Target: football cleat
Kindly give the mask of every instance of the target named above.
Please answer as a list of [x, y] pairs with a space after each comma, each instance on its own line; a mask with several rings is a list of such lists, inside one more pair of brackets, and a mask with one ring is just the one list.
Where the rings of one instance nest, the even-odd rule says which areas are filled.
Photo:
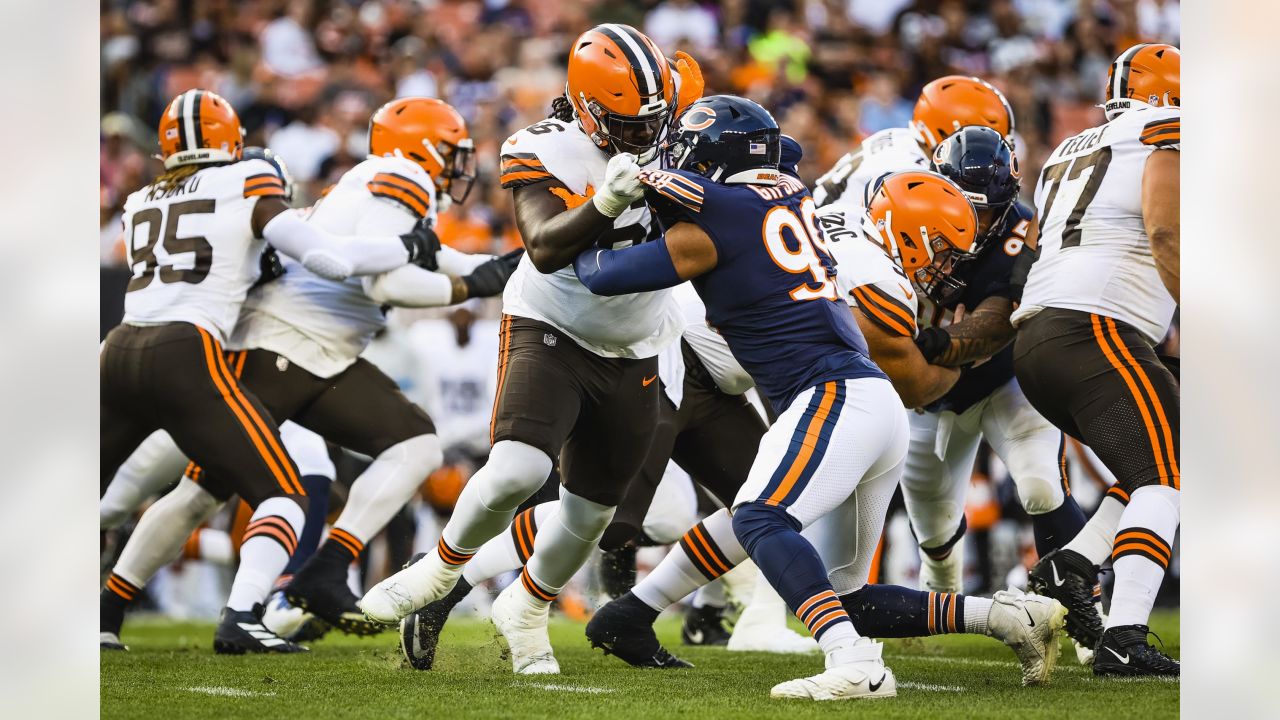
[[[404, 618], [400, 624], [401, 650], [410, 666], [418, 670], [429, 670], [433, 667], [435, 655], [441, 633], [450, 613], [471, 591], [472, 587], [463, 577], [458, 582], [446, 597], [431, 603]], [[410, 560], [410, 564], [425, 556], [425, 552], [416, 556]]]
[[290, 603], [282, 591], [276, 590], [269, 596], [263, 613], [262, 622], [267, 629], [282, 637], [288, 638], [293, 636], [313, 615]]
[[939, 593], [963, 593], [963, 554], [964, 542], [956, 542], [948, 556], [940, 560], [932, 558], [926, 553], [921, 550], [920, 555], [919, 585], [920, 589]]
[[514, 673], [523, 675], [540, 674], [560, 674], [560, 669], [550, 643], [548, 633], [549, 603], [536, 600], [520, 582], [513, 582], [495, 599], [491, 611], [491, 619], [499, 634], [507, 642]]
[[850, 662], [830, 667], [818, 675], [787, 681], [774, 686], [770, 693], [771, 698], [788, 699], [801, 699], [817, 701], [887, 698], [896, 696], [896, 679], [891, 670], [884, 665], [882, 658], [882, 644], [861, 637], [855, 646], [856, 655]]
[[444, 597], [452, 590], [460, 577], [464, 566], [445, 563], [436, 548], [421, 559], [375, 585], [356, 604], [370, 620], [390, 625], [395, 624], [408, 615], [428, 604]]
[[685, 611], [681, 631], [682, 644], [700, 646], [726, 646], [732, 633], [724, 627], [724, 608], [720, 607], [706, 606], [700, 608], [690, 607]]
[[1129, 625], [1109, 628], [1103, 633], [1094, 655], [1093, 669], [1095, 676], [1149, 676], [1180, 677], [1180, 662], [1171, 658], [1150, 645], [1146, 640], [1149, 630], [1147, 625]]
[[1055, 666], [1060, 649], [1058, 640], [1067, 611], [1060, 603], [1050, 598], [1026, 594], [1012, 589], [995, 593], [988, 617], [988, 635], [1002, 641], [1014, 651], [1022, 666], [1022, 685], [1038, 685], [1047, 683]]
[[307, 652], [307, 648], [281, 637], [269, 630], [262, 624], [263, 606], [257, 603], [251, 611], [235, 611], [228, 607], [223, 608], [215, 634], [213, 646], [216, 654], [275, 653], [288, 653]]
[[315, 562], [314, 556], [292, 579], [282, 592], [287, 601], [295, 607], [313, 615], [346, 633], [361, 636], [376, 635], [386, 629], [383, 625], [366, 619], [360, 608], [356, 604], [356, 598], [346, 583], [346, 567], [337, 565]]
[[1029, 572], [1028, 588], [1030, 592], [1052, 598], [1060, 602], [1068, 610], [1065, 627], [1067, 634], [1076, 642], [1086, 648], [1096, 648], [1104, 628], [1095, 601], [1093, 590], [1097, 583], [1098, 567], [1092, 564], [1081, 554], [1065, 549], [1058, 549], [1046, 554]]
[[606, 655], [612, 654], [634, 667], [668, 669], [693, 667], [693, 665], [672, 655], [660, 645], [652, 625], [656, 613], [632, 594], [628, 593], [620, 598], [602, 606], [587, 624], [585, 633], [592, 647], [602, 649]]
[[111, 632], [100, 632], [100, 650], [123, 651], [127, 651], [128, 647], [122, 643], [117, 633]]
[[727, 644], [728, 651], [749, 652], [764, 652], [780, 654], [806, 654], [820, 652], [817, 642], [811, 636], [798, 633], [785, 625], [785, 616], [781, 616], [778, 623], [756, 622], [744, 622], [740, 620], [735, 626]]

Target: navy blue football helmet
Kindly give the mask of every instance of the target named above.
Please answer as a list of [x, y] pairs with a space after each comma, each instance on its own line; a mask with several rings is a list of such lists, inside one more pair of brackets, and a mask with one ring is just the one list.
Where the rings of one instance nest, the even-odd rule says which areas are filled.
[[781, 132], [772, 115], [759, 104], [741, 97], [729, 95], [713, 95], [694, 102], [675, 122], [662, 155], [665, 168], [691, 171], [721, 184], [737, 184], [744, 183], [772, 185], [778, 181], [781, 152]]
[[978, 213], [979, 231], [973, 254], [979, 254], [989, 239], [993, 230], [1002, 226], [1020, 191], [1020, 171], [1017, 158], [1008, 142], [996, 131], [986, 126], [967, 126], [950, 136], [937, 146], [931, 161], [932, 169], [956, 183], [972, 203]]
[[285, 197], [285, 203], [292, 203], [294, 197], [295, 185], [294, 179], [282, 157], [268, 148], [253, 146], [243, 147], [241, 160], [259, 159], [264, 160], [272, 165], [278, 175], [284, 183]]

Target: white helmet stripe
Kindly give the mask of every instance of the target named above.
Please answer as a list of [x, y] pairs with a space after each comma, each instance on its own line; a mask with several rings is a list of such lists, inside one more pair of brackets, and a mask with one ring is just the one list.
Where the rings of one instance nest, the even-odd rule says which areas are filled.
[[1113, 69], [1112, 99], [1121, 99], [1127, 96], [1128, 75], [1129, 65], [1134, 55], [1143, 48], [1150, 44], [1137, 44], [1120, 55], [1115, 62]]
[[197, 90], [191, 90], [184, 93], [183, 97], [182, 108], [180, 113], [184, 128], [185, 149], [190, 150], [195, 150], [199, 149], [199, 145], [197, 141], [195, 129], [195, 109], [194, 104], [198, 94]]
[[649, 52], [643, 47], [620, 25], [611, 23], [600, 26], [614, 32], [617, 37], [613, 38], [616, 43], [619, 39], [634, 54], [643, 73], [643, 78], [637, 78], [641, 83], [640, 92], [646, 101], [658, 91], [660, 79], [656, 68], [651, 61]]

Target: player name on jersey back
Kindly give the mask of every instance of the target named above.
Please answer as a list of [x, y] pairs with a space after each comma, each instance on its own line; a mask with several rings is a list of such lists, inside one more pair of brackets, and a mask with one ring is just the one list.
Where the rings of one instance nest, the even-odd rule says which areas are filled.
[[[581, 346], [599, 355], [609, 357], [641, 358], [654, 356], [679, 336], [683, 325], [668, 291], [606, 297], [594, 295], [578, 280], [571, 264], [552, 273], [540, 273], [526, 254], [508, 282], [503, 296], [504, 313], [546, 322], [558, 328]], [[510, 189], [554, 179], [565, 185], [570, 192], [562, 195], [568, 209], [577, 206], [602, 186], [608, 157], [574, 124], [548, 118], [518, 132], [501, 145], [502, 187]], [[616, 218], [612, 229], [597, 242], [603, 247], [624, 247], [647, 240], [654, 222], [646, 205], [639, 201]]]
[[[262, 348], [281, 354], [313, 374], [329, 378], [350, 366], [385, 324], [383, 308], [364, 292], [364, 278], [352, 277], [340, 282], [319, 277], [289, 258], [281, 258], [286, 272], [280, 277], [255, 289], [247, 298], [241, 323], [230, 344], [236, 348]], [[335, 236], [399, 235], [408, 232], [421, 217], [436, 217], [435, 183], [426, 171], [410, 160], [394, 157], [370, 157], [345, 173], [307, 218]]]
[[1038, 244], [1040, 256], [1031, 269], [1021, 305], [1011, 318], [1015, 325], [1047, 307], [1071, 309], [1110, 316], [1134, 326], [1155, 344], [1165, 335], [1176, 306], [1156, 270], [1144, 224], [1141, 193], [1146, 160], [1153, 151], [1180, 149], [1180, 111], [1176, 108], [1152, 108], [1127, 111], [1111, 121], [1064, 140], [1047, 160], [1038, 182], [1035, 197], [1040, 231]]
[[889, 173], [929, 168], [929, 159], [910, 130], [903, 128], [887, 128], [867, 137], [856, 150], [845, 155], [824, 175], [817, 181], [813, 196], [819, 207], [837, 206], [859, 211], [865, 207], [865, 193], [867, 186], [880, 176]]
[[251, 226], [252, 211], [260, 196], [284, 196], [283, 185], [270, 163], [256, 159], [203, 168], [166, 190], [150, 185], [131, 194], [125, 202], [123, 217], [126, 252], [132, 275], [125, 298], [124, 322], [141, 326], [183, 321], [200, 326], [223, 340], [234, 328], [247, 292], [259, 276], [259, 260], [265, 241], [254, 237]]

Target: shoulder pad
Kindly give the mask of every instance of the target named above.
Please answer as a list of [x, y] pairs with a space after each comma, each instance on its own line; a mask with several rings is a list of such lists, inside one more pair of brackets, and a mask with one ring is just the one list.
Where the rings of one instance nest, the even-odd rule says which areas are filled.
[[415, 163], [396, 157], [371, 157], [348, 172], [364, 182], [364, 187], [376, 198], [397, 204], [418, 219], [425, 217], [431, 212], [434, 196], [434, 182], [428, 173]]
[[1155, 108], [1143, 118], [1145, 121], [1139, 133], [1139, 140], [1145, 145], [1152, 146], [1159, 149], [1167, 149], [1180, 150], [1180, 109], [1172, 108]]
[[555, 178], [545, 163], [545, 158], [552, 157], [557, 151], [554, 143], [570, 132], [579, 132], [574, 124], [548, 118], [523, 129], [510, 136], [501, 146], [500, 163], [500, 183], [503, 188], [511, 189]]
[[884, 281], [876, 281], [851, 288], [850, 294], [858, 309], [869, 319], [891, 335], [909, 338], [914, 338], [917, 332], [916, 317], [918, 302], [918, 297], [914, 290], [908, 288], [906, 283], [895, 283]]
[[285, 183], [278, 173], [275, 167], [265, 160], [255, 158], [242, 161], [234, 165], [243, 175], [242, 192], [244, 198], [255, 197], [286, 197]]

